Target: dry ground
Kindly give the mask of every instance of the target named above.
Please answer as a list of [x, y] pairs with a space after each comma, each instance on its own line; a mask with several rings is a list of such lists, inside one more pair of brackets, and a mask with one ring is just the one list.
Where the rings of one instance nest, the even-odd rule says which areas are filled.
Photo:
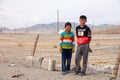
[[[58, 49], [59, 43], [59, 35], [47, 34], [40, 34], [40, 38], [39, 39], [37, 48], [35, 56], [43, 56], [41, 57], [56, 59], [57, 63], [57, 67], [56, 65], [57, 70], [54, 72], [49, 71], [41, 69], [37, 69], [24, 66], [23, 63], [23, 58], [32, 55], [33, 46], [36, 38], [37, 34], [2, 34], [1, 32], [0, 37], [0, 76], [0, 80], [109, 80], [109, 79], [111, 75], [113, 65], [114, 66], [116, 58], [118, 51], [118, 46], [120, 46], [120, 34], [97, 34], [93, 35], [92, 41], [91, 44], [91, 48], [93, 49], [93, 53], [89, 53], [89, 58], [88, 65], [87, 76], [82, 77], [80, 76], [74, 76], [72, 72], [69, 74], [65, 76], [62, 76], [61, 73], [61, 54], [60, 54]], [[14, 67], [10, 67], [7, 65], [11, 63], [15, 63], [17, 65]], [[72, 62], [72, 67], [74, 67], [74, 57], [75, 53], [73, 53]], [[13, 75], [18, 75], [16, 74], [21, 74], [20, 77], [18, 77], [12, 78]], [[120, 79], [120, 76], [117, 77]]]

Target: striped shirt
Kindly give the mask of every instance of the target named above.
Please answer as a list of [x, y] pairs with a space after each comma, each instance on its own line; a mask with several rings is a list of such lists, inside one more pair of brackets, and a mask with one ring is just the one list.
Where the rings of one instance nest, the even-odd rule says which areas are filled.
[[75, 46], [74, 41], [74, 33], [72, 32], [65, 32], [65, 31], [61, 33], [60, 38], [60, 47], [61, 51], [63, 49], [74, 49]]

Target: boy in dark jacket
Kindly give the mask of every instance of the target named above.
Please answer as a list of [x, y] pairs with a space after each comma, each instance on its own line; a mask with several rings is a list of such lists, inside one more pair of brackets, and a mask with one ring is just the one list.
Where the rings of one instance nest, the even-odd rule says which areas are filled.
[[[80, 21], [80, 25], [76, 27], [76, 31], [77, 43], [78, 44], [75, 58], [75, 66], [76, 64], [75, 71], [76, 76], [78, 73], [81, 73], [81, 75], [86, 75], [86, 71], [88, 59], [89, 45], [89, 44], [91, 40], [91, 32], [90, 28], [86, 25], [87, 19], [88, 18], [84, 15], [81, 15], [79, 21]], [[83, 65], [81, 69], [80, 63], [82, 56], [83, 58]]]

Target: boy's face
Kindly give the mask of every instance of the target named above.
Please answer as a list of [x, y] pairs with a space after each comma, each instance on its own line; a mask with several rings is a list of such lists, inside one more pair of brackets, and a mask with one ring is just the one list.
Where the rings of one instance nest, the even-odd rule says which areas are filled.
[[80, 19], [79, 21], [81, 26], [84, 26], [86, 24], [87, 20], [85, 19]]
[[69, 25], [68, 24], [65, 28], [66, 33], [67, 32], [71, 32], [71, 26]]

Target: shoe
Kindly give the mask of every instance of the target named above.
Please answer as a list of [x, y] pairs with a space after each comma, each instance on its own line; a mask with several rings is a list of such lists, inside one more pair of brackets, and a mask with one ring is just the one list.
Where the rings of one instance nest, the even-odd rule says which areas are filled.
[[74, 72], [73, 76], [74, 75], [78, 75], [80, 73]]
[[66, 74], [68, 74], [72, 71], [68, 70], [67, 69]]
[[66, 72], [62, 72], [62, 75], [66, 75]]
[[80, 71], [74, 71], [74, 75], [77, 75], [82, 72]]
[[81, 72], [80, 74], [81, 76], [85, 76], [87, 74], [85, 72]]

